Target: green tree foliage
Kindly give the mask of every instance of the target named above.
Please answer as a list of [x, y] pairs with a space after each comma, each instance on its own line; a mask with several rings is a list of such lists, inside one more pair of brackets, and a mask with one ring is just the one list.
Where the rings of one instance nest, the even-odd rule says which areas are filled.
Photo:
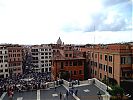
[[113, 86], [111, 91], [110, 89], [109, 92], [112, 96], [116, 96], [118, 98], [122, 98], [124, 93], [124, 89], [119, 86]]
[[70, 76], [71, 75], [67, 72], [61, 72], [60, 77], [62, 79], [68, 80]]

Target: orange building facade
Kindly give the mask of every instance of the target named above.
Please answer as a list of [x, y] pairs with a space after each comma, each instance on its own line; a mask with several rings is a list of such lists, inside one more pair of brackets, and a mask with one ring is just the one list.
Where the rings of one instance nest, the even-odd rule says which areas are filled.
[[57, 46], [53, 48], [53, 53], [52, 64], [51, 71], [53, 80], [56, 80], [58, 78], [64, 78], [68, 80], [84, 80], [84, 63], [85, 59], [80, 51], [74, 48], [74, 46], [68, 45], [57, 45]]
[[133, 45], [129, 44], [109, 44], [107, 45], [91, 45], [87, 47], [84, 47], [80, 48], [80, 51], [85, 52], [87, 56], [86, 55], [86, 59], [88, 59], [88, 63], [89, 71], [91, 78], [94, 77], [100, 80], [115, 79], [119, 85], [121, 81], [127, 79], [132, 79], [133, 77]]

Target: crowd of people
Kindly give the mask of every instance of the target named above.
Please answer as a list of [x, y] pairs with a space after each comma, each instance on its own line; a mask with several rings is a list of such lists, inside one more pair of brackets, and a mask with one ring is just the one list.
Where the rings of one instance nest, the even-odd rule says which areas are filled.
[[1, 79], [0, 80], [0, 94], [1, 96], [3, 92], [7, 92], [10, 96], [11, 93], [12, 95], [14, 91], [19, 91], [17, 92], [26, 91], [39, 89], [43, 89], [47, 88], [47, 83], [45, 82], [49, 82], [51, 81], [51, 77], [50, 73], [46, 73], [48, 72], [44, 73], [34, 72], [35, 73], [22, 74], [15, 76], [5, 78]]
[[[32, 90], [43, 89], [49, 88], [48, 82], [51, 82], [51, 73], [49, 72], [42, 73], [38, 72], [29, 72], [31, 73], [18, 74], [20, 75], [5, 78], [1, 79], [0, 80], [0, 96], [5, 92], [7, 92], [9, 99], [12, 100], [13, 95], [15, 91], [20, 92]], [[75, 81], [71, 81], [71, 85], [70, 86], [72, 87], [68, 92], [67, 90], [66, 95], [67, 97], [69, 93], [70, 94], [72, 95], [74, 91], [75, 91], [75, 96], [77, 93], [77, 89], [76, 91], [73, 89], [73, 85], [78, 84], [79, 84], [79, 81], [77, 80]], [[56, 91], [56, 88], [62, 84], [63, 84], [63, 80], [56, 80], [55, 82], [54, 80], [54, 85]], [[61, 97], [61, 94], [60, 95]]]

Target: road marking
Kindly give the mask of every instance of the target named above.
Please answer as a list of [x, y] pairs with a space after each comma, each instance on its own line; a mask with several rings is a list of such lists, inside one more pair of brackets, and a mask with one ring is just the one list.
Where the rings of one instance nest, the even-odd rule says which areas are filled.
[[90, 92], [90, 90], [86, 89], [82, 91], [86, 92]]
[[[81, 100], [77, 97], [79, 96], [76, 96], [74, 93], [72, 96], [77, 100]], [[63, 85], [66, 89], [67, 90], [69, 91], [69, 87], [68, 87], [65, 85]]]
[[37, 100], [40, 100], [40, 90], [37, 90]]
[[23, 100], [23, 97], [18, 97], [17, 100]]
[[8, 92], [4, 92], [0, 98], [0, 100], [4, 100], [3, 99], [7, 93]]
[[57, 94], [52, 94], [53, 97], [54, 95], [54, 97], [59, 95]]

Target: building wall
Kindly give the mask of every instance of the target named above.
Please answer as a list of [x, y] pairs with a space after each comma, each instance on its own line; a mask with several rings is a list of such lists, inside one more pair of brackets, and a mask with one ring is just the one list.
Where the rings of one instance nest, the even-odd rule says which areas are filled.
[[[108, 45], [96, 45], [88, 47], [80, 48], [80, 51], [85, 52], [90, 56], [87, 58], [89, 62], [89, 64], [88, 64], [91, 71], [91, 77], [94, 77], [101, 80], [108, 78], [106, 77], [113, 78], [118, 82], [119, 85], [120, 83], [120, 82], [123, 78], [132, 76], [131, 72], [130, 75], [125, 72], [128, 71], [128, 72], [133, 70], [132, 67], [132, 62], [130, 61], [133, 57], [130, 45], [128, 44], [110, 44]], [[126, 59], [124, 64], [121, 64], [121, 60], [123, 56], [125, 60]], [[105, 59], [105, 54], [107, 58], [107, 60], [105, 60]], [[101, 58], [102, 55], [102, 60]], [[96, 65], [97, 62], [97, 67]], [[124, 76], [123, 74], [124, 72]]]
[[[82, 65], [75, 65], [77, 66], [73, 65], [73, 61], [76, 62], [80, 61], [78, 60], [56, 60], [58, 61], [53, 61], [52, 72], [53, 74], [53, 78], [56, 79], [56, 76], [59, 77], [60, 72], [64, 71], [62, 72], [68, 72], [70, 74], [70, 78], [68, 79], [76, 80], [76, 79], [80, 80], [84, 80], [84, 60], [80, 60], [82, 63]], [[63, 68], [61, 68], [61, 63], [63, 63]], [[68, 65], [71, 63], [69, 62], [72, 62], [72, 65]], [[69, 64], [67, 65], [66, 66], [66, 62]]]
[[22, 47], [19, 45], [9, 45], [7, 46], [8, 52], [8, 56], [9, 70], [9, 74], [11, 75], [15, 75], [22, 74], [22, 59], [23, 61], [22, 56]]
[[5, 78], [9, 76], [8, 67], [8, 51], [6, 47], [7, 46], [0, 46], [0, 78]]
[[55, 81], [57, 78], [58, 77], [59, 78], [62, 72], [68, 73], [70, 75], [69, 77], [70, 81], [72, 79], [76, 80], [74, 79], [84, 80], [84, 73], [85, 57], [84, 59], [82, 54], [81, 56], [82, 53], [74, 49], [74, 47], [69, 45], [65, 45], [63, 46], [58, 48], [57, 47], [55, 51], [53, 47], [54, 53], [53, 51], [52, 66], [52, 76]]
[[32, 63], [34, 66], [36, 72], [50, 72], [51, 70], [51, 62], [52, 52], [52, 48], [50, 46], [46, 45], [39, 45], [35, 46], [32, 46], [31, 50], [32, 58]]

